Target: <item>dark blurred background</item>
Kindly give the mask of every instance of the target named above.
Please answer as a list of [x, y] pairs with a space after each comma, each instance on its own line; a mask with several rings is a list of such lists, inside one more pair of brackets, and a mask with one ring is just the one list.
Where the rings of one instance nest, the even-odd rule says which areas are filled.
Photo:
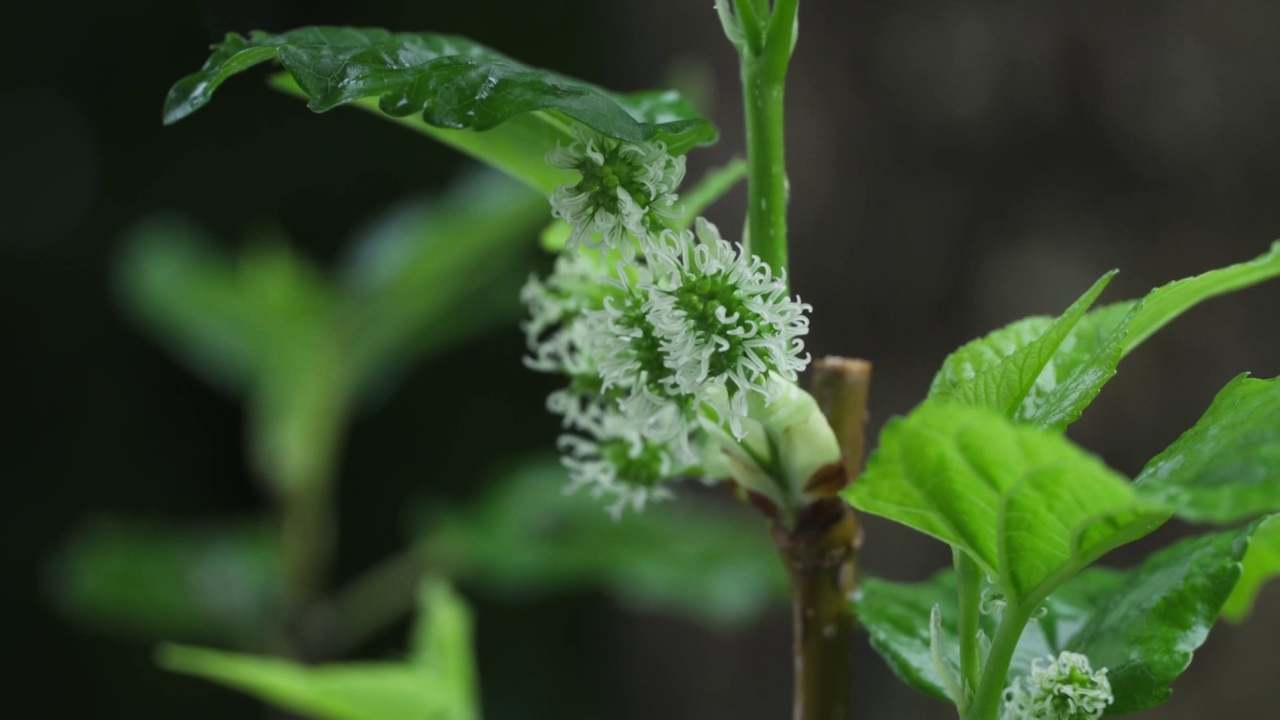
[[[361, 3], [245, 2], [5, 3], [0, 15], [0, 305], [6, 358], [3, 453], [3, 631], [17, 705], [50, 717], [255, 717], [255, 703], [211, 685], [155, 670], [149, 644], [70, 623], [51, 602], [46, 570], [64, 539], [88, 519], [136, 515], [189, 522], [254, 513], [264, 497], [245, 461], [242, 406], [196, 378], [128, 320], [113, 289], [112, 272], [124, 230], [155, 211], [178, 212], [225, 239], [229, 251], [255, 226], [283, 227], [307, 258], [330, 264], [359, 223], [396, 201], [442, 189], [466, 164], [449, 150], [365, 114], [341, 110], [317, 117], [254, 78], [229, 82], [208, 109], [169, 129], [160, 125], [160, 104], [170, 84], [204, 62], [207, 45], [228, 32], [340, 23], [461, 33], [523, 60], [626, 91], [680, 82], [723, 129], [719, 145], [691, 155], [691, 178], [742, 148], [734, 60], [708, 0], [475, 0], [431, 3], [372, 0]], [[1268, 0], [998, 3], [806, 1], [788, 96], [794, 287], [813, 306], [813, 353], [863, 356], [875, 361], [874, 426], [918, 402], [948, 349], [1025, 314], [1057, 313], [1108, 268], [1122, 269], [1103, 300], [1137, 297], [1156, 284], [1259, 255], [1280, 232], [1280, 6]], [[659, 615], [627, 613], [597, 592], [519, 603], [476, 602], [486, 714], [488, 718], [782, 718], [789, 708], [788, 617], [782, 607], [754, 626], [726, 632]], [[521, 369], [522, 337], [510, 324], [416, 367], [394, 395], [356, 419], [339, 469], [341, 529], [337, 577], [348, 577], [402, 546], [408, 499], [476, 494], [477, 471], [551, 445], [557, 428], [541, 403], [552, 382]], [[1280, 374], [1280, 287], [1272, 284], [1214, 301], [1184, 317], [1133, 355], [1071, 435], [1129, 475], [1192, 423], [1227, 380], [1245, 370], [1263, 378]], [[1218, 628], [1175, 688], [1175, 702], [1142, 718], [1263, 717], [1274, 707], [1280, 594], [1272, 587], [1247, 626]], [[920, 579], [949, 560], [942, 546], [868, 519], [864, 568], [895, 579]], [[946, 718], [949, 710], [898, 685], [864, 644], [859, 651], [858, 704], [866, 717]], [[712, 218], [736, 232], [744, 195], [739, 191], [715, 209]], [[1123, 565], [1180, 531], [1173, 528], [1107, 561]], [[395, 632], [364, 649], [374, 657], [400, 644]]]

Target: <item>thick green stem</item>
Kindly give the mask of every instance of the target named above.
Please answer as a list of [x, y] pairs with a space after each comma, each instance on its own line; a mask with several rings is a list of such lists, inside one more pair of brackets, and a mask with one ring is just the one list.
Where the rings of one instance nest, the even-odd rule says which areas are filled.
[[953, 553], [958, 585], [958, 600], [959, 614], [958, 625], [961, 675], [966, 695], [972, 694], [980, 682], [981, 662], [978, 641], [978, 635], [980, 628], [980, 595], [981, 571], [973, 560], [962, 550], [954, 549]]
[[787, 217], [788, 185], [784, 156], [783, 111], [784, 77], [774, 71], [770, 58], [766, 56], [744, 56], [742, 65], [748, 156], [748, 229], [749, 249], [772, 267], [776, 274], [787, 267]]
[[787, 209], [789, 190], [784, 155], [784, 91], [786, 74], [795, 38], [794, 28], [799, 0], [778, 0], [759, 40], [753, 42], [752, 33], [755, 13], [747, 9], [751, 2], [737, 2], [737, 8], [749, 42], [740, 51], [748, 157], [748, 188], [747, 239], [750, 251], [766, 262], [778, 273], [787, 268]]
[[964, 720], [997, 720], [1008, 671], [1016, 647], [1036, 605], [1032, 603], [1017, 605], [1011, 603], [1007, 605], [997, 630], [973, 700], [964, 716]]

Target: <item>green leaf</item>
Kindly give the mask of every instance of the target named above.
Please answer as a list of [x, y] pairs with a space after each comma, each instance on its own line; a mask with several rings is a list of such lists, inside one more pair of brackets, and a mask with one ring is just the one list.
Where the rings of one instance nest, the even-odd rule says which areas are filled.
[[[896, 583], [869, 577], [863, 578], [851, 606], [860, 623], [869, 631], [872, 645], [904, 682], [925, 693], [950, 702], [931, 658], [930, 614], [934, 605], [939, 606], [942, 618], [941, 633], [946, 660], [959, 667], [959, 655], [957, 588], [954, 571], [946, 569], [919, 583]], [[1077, 575], [1043, 602], [1044, 617], [1025, 626], [1009, 670], [1009, 678], [1027, 674], [1032, 660], [1051, 654], [1056, 655], [1099, 606], [1100, 598], [1116, 591], [1127, 581], [1124, 573], [1102, 568], [1089, 568]], [[990, 638], [996, 630], [996, 615], [983, 615], [980, 619], [981, 630]]]
[[1113, 548], [1149, 533], [1164, 517], [1143, 512], [1128, 481], [1059, 434], [1017, 425], [990, 408], [924, 403], [905, 418], [894, 418], [886, 427], [864, 475], [844, 493], [856, 508], [900, 522], [966, 551], [988, 575], [995, 578], [1011, 601], [1036, 602], [1067, 578]]
[[446, 582], [429, 577], [420, 582], [417, 619], [412, 632], [411, 662], [425, 668], [438, 675], [447, 695], [461, 699], [460, 708], [479, 708], [478, 682], [475, 675], [475, 661], [471, 647], [473, 622], [469, 608]]
[[1135, 480], [1140, 497], [1191, 521], [1226, 523], [1262, 513], [1280, 512], [1280, 379], [1262, 380], [1249, 378], [1247, 374], [1236, 377], [1219, 393], [1201, 419], [1168, 448], [1150, 461]]
[[167, 670], [196, 676], [257, 697], [273, 705], [324, 720], [453, 720], [462, 716], [452, 714], [449, 699], [442, 695], [440, 682], [415, 666], [391, 662], [338, 664], [310, 667], [284, 660], [175, 645], [161, 647], [158, 662]]
[[465, 605], [446, 585], [429, 579], [422, 584], [419, 610], [420, 620], [414, 632], [413, 650], [408, 662], [370, 662], [307, 666], [284, 660], [167, 644], [160, 649], [158, 663], [168, 670], [198, 676], [250, 694], [283, 708], [327, 720], [475, 720], [479, 714], [472, 654], [470, 615]]
[[[1253, 260], [1170, 283], [1149, 293], [1143, 300], [1107, 305], [1075, 319], [1066, 336], [1057, 341], [1051, 359], [1042, 365], [1021, 402], [1009, 416], [1024, 424], [1060, 430], [1076, 420], [1116, 371], [1119, 362], [1149, 336], [1202, 301], [1280, 276], [1280, 241], [1267, 253]], [[1026, 318], [970, 343], [947, 359], [934, 382], [930, 395], [1001, 407], [1022, 388], [1041, 357], [1037, 350], [1054, 341], [1049, 328], [1060, 332], [1071, 310], [1051, 326], [1047, 318]], [[1037, 360], [1025, 369], [1011, 362]]]
[[1115, 274], [1113, 270], [1101, 278], [1056, 320], [1036, 317], [1025, 319], [965, 345], [948, 357], [933, 382], [928, 396], [930, 400], [968, 405], [991, 407], [1011, 419], [1024, 411], [1023, 405], [1030, 399], [1033, 410], [1035, 405], [1031, 392], [1038, 382], [1052, 380], [1052, 374], [1045, 373], [1057, 350]]
[[402, 204], [377, 218], [359, 237], [339, 276], [345, 301], [341, 318], [360, 394], [384, 389], [385, 384], [425, 357], [504, 322], [513, 324], [520, 313], [519, 288], [527, 276], [529, 255], [523, 251], [548, 212], [545, 198], [494, 172], [488, 171], [466, 177], [442, 197]]
[[280, 564], [275, 533], [267, 523], [249, 522], [195, 527], [170, 523], [114, 520], [89, 523], [71, 535], [48, 570], [49, 591], [62, 613], [76, 622], [105, 631], [154, 640], [162, 638], [228, 642], [247, 648], [261, 647], [281, 602]]
[[871, 577], [862, 578], [852, 601], [852, 608], [860, 624], [867, 629], [873, 648], [884, 658], [895, 675], [917, 690], [947, 702], [951, 701], [932, 660], [931, 647], [930, 614], [935, 605], [942, 607], [942, 628], [949, 651], [947, 659], [958, 667], [957, 591], [954, 572], [948, 570], [937, 574], [927, 582], [914, 584], [893, 583]]
[[[1274, 552], [1280, 522], [1270, 517], [1245, 528], [1183, 540], [1148, 557], [1139, 567], [1126, 571], [1090, 567], [1069, 580], [1042, 603], [1043, 617], [1025, 626], [1008, 673], [1008, 680], [1029, 674], [1032, 661], [1068, 650], [1086, 655], [1095, 669], [1106, 667], [1116, 701], [1106, 714], [1122, 716], [1157, 704], [1170, 696], [1169, 685], [1189, 666], [1193, 653], [1203, 642], [1220, 612], [1227, 614], [1231, 606], [1227, 596], [1244, 585], [1240, 569], [1241, 559], [1247, 563], [1257, 547]], [[935, 604], [941, 608], [944, 647], [950, 649], [949, 660], [955, 662], [957, 610], [955, 575], [948, 569], [919, 584], [900, 584], [865, 578], [852, 607], [871, 634], [872, 644], [900, 677], [922, 692], [947, 699], [930, 657], [929, 614]], [[994, 623], [992, 616], [983, 616], [984, 631], [991, 635]]]
[[241, 392], [252, 380], [266, 352], [269, 331], [260, 324], [252, 298], [245, 296], [234, 263], [214, 249], [213, 243], [201, 230], [174, 218], [154, 218], [138, 226], [126, 235], [125, 246], [116, 270], [117, 290], [131, 313], [195, 371], [213, 383], [229, 391]]
[[1270, 520], [1261, 524], [1253, 536], [1248, 550], [1242, 562], [1243, 567], [1241, 578], [1223, 607], [1222, 617], [1234, 623], [1242, 622], [1248, 616], [1263, 585], [1272, 578], [1280, 574], [1280, 521], [1273, 515]]
[[1194, 651], [1203, 643], [1241, 575], [1240, 562], [1245, 555], [1252, 535], [1262, 526], [1275, 523], [1268, 518], [1241, 529], [1186, 539], [1150, 556], [1141, 566], [1129, 573], [1125, 583], [1114, 592], [1099, 598], [1090, 619], [1072, 636], [1060, 639], [1066, 649], [1089, 656], [1093, 668], [1106, 667], [1116, 701], [1106, 714], [1121, 715], [1154, 706], [1171, 696], [1170, 684], [1189, 666]]
[[[501, 157], [542, 156], [558, 142], [569, 139], [569, 126], [577, 122], [610, 137], [633, 142], [662, 141], [674, 155], [716, 140], [716, 130], [674, 92], [645, 92], [622, 96], [559, 74], [527, 66], [462, 37], [427, 33], [392, 33], [379, 29], [308, 27], [281, 34], [251, 33], [249, 38], [229, 33], [199, 71], [178, 81], [169, 92], [164, 109], [165, 123], [176, 122], [206, 104], [219, 85], [232, 75], [273, 58], [280, 62], [309, 99], [309, 108], [319, 113], [344, 104], [373, 99], [381, 113], [398, 118], [419, 115], [428, 126], [454, 131], [486, 131], [527, 115], [535, 122], [496, 139], [503, 148], [481, 158], [507, 168]], [[551, 190], [538, 181], [534, 186], [545, 192]]]
[[1186, 311], [1203, 301], [1221, 295], [1247, 288], [1280, 275], [1280, 241], [1274, 242], [1268, 252], [1254, 259], [1173, 282], [1154, 290], [1141, 300], [1133, 316], [1127, 323], [1127, 334], [1122, 343], [1122, 354], [1126, 355], [1153, 334]]
[[745, 508], [701, 502], [696, 496], [654, 505], [615, 522], [588, 493], [563, 496], [559, 490], [568, 482], [564, 471], [554, 459], [546, 458], [515, 468], [476, 505], [466, 508], [437, 507], [421, 523], [428, 531], [423, 540], [426, 565], [468, 584], [495, 593], [520, 597], [544, 593], [603, 588], [625, 604], [644, 610], [672, 613], [720, 626], [747, 623], [786, 599], [787, 581], [760, 518]]

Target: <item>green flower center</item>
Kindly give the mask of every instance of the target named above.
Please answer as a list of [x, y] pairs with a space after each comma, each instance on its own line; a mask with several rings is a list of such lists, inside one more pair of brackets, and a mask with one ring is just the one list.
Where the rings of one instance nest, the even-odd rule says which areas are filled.
[[[739, 364], [746, 349], [742, 336], [725, 334], [722, 330], [735, 326], [745, 328], [755, 325], [757, 336], [770, 337], [776, 335], [776, 328], [769, 324], [757, 313], [749, 309], [737, 287], [730, 282], [727, 273], [720, 272], [699, 277], [689, 274], [684, 277], [685, 283], [674, 291], [675, 304], [678, 309], [684, 312], [688, 322], [700, 339], [708, 342], [711, 335], [718, 335], [726, 340], [730, 346], [726, 349], [716, 348], [710, 360], [709, 373], [713, 375], [724, 375]], [[732, 326], [724, 325], [716, 315], [723, 310], [726, 317], [737, 317]], [[765, 363], [771, 371], [778, 369], [764, 356]]]
[[652, 488], [657, 486], [667, 479], [667, 475], [663, 473], [663, 452], [656, 446], [645, 443], [640, 453], [633, 458], [630, 453], [631, 447], [626, 441], [612, 441], [602, 445], [600, 449], [601, 457], [617, 469], [619, 480], [634, 486]]

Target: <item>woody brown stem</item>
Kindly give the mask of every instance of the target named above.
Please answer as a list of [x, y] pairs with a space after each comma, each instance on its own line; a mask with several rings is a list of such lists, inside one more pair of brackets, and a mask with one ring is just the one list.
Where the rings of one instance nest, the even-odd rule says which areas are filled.
[[842, 498], [830, 497], [811, 503], [797, 513], [794, 530], [775, 524], [773, 535], [790, 577], [793, 603], [794, 697], [793, 720], [849, 720], [852, 690], [852, 639], [854, 619], [847, 605], [855, 583], [857, 551], [860, 535], [853, 511]]
[[836, 357], [826, 357], [816, 361], [813, 366], [812, 393], [836, 435], [850, 478], [855, 477], [860, 470], [865, 450], [866, 425], [868, 420], [868, 398], [872, 364], [865, 360]]
[[815, 362], [812, 392], [837, 438], [843, 462], [819, 469], [806, 485], [806, 495], [824, 495], [799, 509], [790, 528], [775, 519], [773, 537], [790, 576], [793, 604], [794, 697], [793, 720], [849, 720], [851, 711], [853, 634], [854, 620], [848, 604], [856, 582], [856, 566], [861, 534], [854, 511], [838, 494], [860, 470], [864, 452], [871, 364], [865, 361], [831, 357]]

